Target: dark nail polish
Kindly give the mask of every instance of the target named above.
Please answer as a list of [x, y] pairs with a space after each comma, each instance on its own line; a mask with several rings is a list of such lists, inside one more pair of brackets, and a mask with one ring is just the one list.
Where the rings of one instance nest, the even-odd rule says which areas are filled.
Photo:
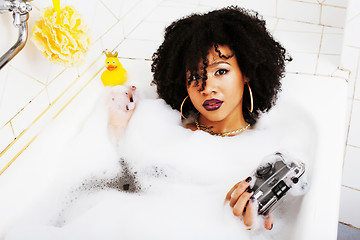
[[252, 193], [254, 191], [252, 189], [248, 187], [246, 190], [248, 193]]
[[248, 179], [247, 177], [245, 181], [248, 183], [253, 179], [249, 176]]

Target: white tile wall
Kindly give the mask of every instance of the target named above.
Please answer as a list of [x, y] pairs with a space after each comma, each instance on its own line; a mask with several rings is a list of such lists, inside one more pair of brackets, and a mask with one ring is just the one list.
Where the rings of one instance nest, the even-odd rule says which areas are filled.
[[132, 33], [128, 35], [127, 39], [143, 40], [162, 41], [165, 27], [163, 22], [159, 22], [155, 21], [147, 20], [138, 25], [138, 26]]
[[331, 54], [340, 56], [340, 55], [342, 51], [342, 46], [343, 38], [342, 33], [338, 34], [328, 33], [324, 33], [323, 36], [321, 44], [320, 53], [323, 54]]
[[316, 53], [310, 53], [292, 52], [291, 55], [293, 59], [287, 66], [287, 71], [289, 72], [302, 73], [314, 74], [316, 70], [316, 66], [318, 59], [318, 54]]
[[340, 209], [339, 220], [342, 222], [350, 224], [356, 227], [360, 226], [360, 208], [357, 207], [359, 202], [360, 202], [360, 191], [350, 188], [343, 186], [342, 185], [341, 194], [341, 198]]
[[77, 77], [77, 69], [73, 68], [69, 68], [67, 69], [66, 69], [51, 82], [48, 84], [47, 88], [46, 88], [50, 104], [51, 103], [53, 103], [56, 99], [59, 96], [72, 84]]
[[140, 40], [126, 39], [116, 50], [120, 53], [122, 57], [129, 58], [130, 58], [151, 59], [152, 55], [157, 49], [161, 42], [159, 41], [144, 40]]
[[14, 134], [11, 126], [9, 122], [8, 124], [7, 124], [1, 128], [0, 129], [0, 137], [1, 135], [0, 142], [0, 148], [2, 152], [14, 139]]
[[326, 75], [333, 74], [337, 69], [338, 65], [340, 61], [340, 54], [338, 55], [333, 55], [319, 54], [318, 56], [316, 68], [316, 74], [322, 75]]
[[[343, 171], [346, 172], [351, 172], [352, 170], [351, 171], [352, 168], [356, 169], [360, 169], [360, 148], [349, 145], [348, 145], [346, 149], [346, 152], [344, 166]], [[343, 177], [343, 182], [342, 180], [343, 185], [354, 189], [360, 189], [360, 176], [359, 174], [353, 175], [355, 174], [344, 174]]]
[[276, 30], [279, 31], [285, 31], [290, 32], [288, 31], [300, 32], [313, 33], [317, 33], [321, 34], [323, 29], [323, 26], [315, 24], [306, 23], [302, 22], [299, 22], [291, 20], [280, 19], [278, 22]]
[[339, 220], [359, 228], [360, 226], [359, 213], [353, 204], [360, 202], [360, 189], [358, 169], [360, 161], [360, 117], [359, 80], [360, 43], [360, 33], [359, 29], [360, 19], [360, 1], [356, 0], [349, 0], [348, 3], [347, 14], [345, 24], [343, 46], [341, 61], [341, 67], [347, 69], [351, 72], [349, 84], [349, 92], [348, 96], [349, 108], [349, 115], [348, 117], [350, 124], [348, 135], [346, 153], [344, 161], [343, 176], [343, 185]]
[[[289, 49], [290, 53], [293, 52], [314, 53], [318, 53], [320, 48], [321, 41], [322, 35], [321, 33], [305, 32], [295, 32], [275, 31], [275, 37], [281, 40], [279, 41], [283, 44], [285, 48]], [[303, 43], [304, 44], [298, 44], [299, 41]]]
[[125, 36], [128, 36], [142, 21], [148, 17], [148, 15], [152, 13], [155, 8], [161, 1], [162, 0], [153, 0], [149, 1], [141, 1], [124, 16], [123, 21], [124, 32]]
[[[354, 99], [359, 100], [360, 100], [360, 79], [358, 76], [356, 79], [355, 87], [356, 85], [354, 95]], [[360, 64], [359, 66], [358, 69], [360, 66]]]
[[196, 6], [191, 5], [187, 7], [169, 7], [161, 6], [156, 8], [146, 19], [147, 20], [152, 21], [156, 21], [168, 23], [190, 14], [196, 10]]
[[237, 3], [241, 6], [245, 8], [252, 9], [256, 10], [260, 14], [265, 16], [269, 16], [276, 17], [277, 9], [277, 1], [275, 0], [259, 0], [247, 1], [242, 0], [244, 1], [238, 1], [241, 3]]
[[[68, 69], [52, 64], [42, 56], [30, 40], [22, 51], [4, 68], [0, 71], [0, 165], [12, 158], [31, 138], [25, 135], [13, 142], [14, 138], [32, 125], [35, 119], [42, 114], [47, 115], [46, 109], [53, 112], [65, 105], [73, 95], [90, 81], [101, 69], [105, 57], [102, 51], [106, 49], [118, 51], [124, 66], [135, 73], [130, 81], [135, 81], [142, 76], [150, 78], [150, 61], [143, 61], [150, 58], [162, 40], [162, 30], [172, 21], [196, 11], [203, 11], [234, 4], [247, 8], [251, 8], [263, 15], [269, 29], [279, 41], [283, 43], [294, 59], [288, 66], [288, 72], [310, 75], [341, 76], [349, 81], [349, 120], [351, 124], [344, 166], [343, 191], [340, 213], [341, 221], [360, 227], [360, 222], [352, 206], [360, 200], [359, 190], [357, 172], [359, 163], [360, 133], [360, 83], [358, 71], [360, 60], [360, 32], [358, 28], [360, 21], [360, 1], [356, 0], [228, 0], [224, 1], [212, 0], [92, 0], [85, 1], [74, 0], [62, 0], [63, 5], [72, 4], [81, 12], [91, 31], [92, 44], [83, 66]], [[12, 25], [12, 18], [10, 14], [0, 14], [0, 32], [8, 37], [0, 39], [0, 51], [5, 52], [17, 38], [17, 31]], [[31, 2], [34, 8], [30, 15], [29, 24], [30, 31], [39, 16], [40, 10], [52, 3], [47, 0], [38, 0]], [[8, 151], [2, 152], [10, 143], [15, 143]], [[33, 125], [27, 133], [36, 135]], [[338, 67], [352, 72], [349, 77], [347, 72], [341, 72]], [[136, 84], [141, 87], [141, 81]]]
[[[317, 0], [319, 2], [325, 5], [335, 6], [338, 7], [342, 7], [347, 8], [348, 1], [344, 0]], [[338, 19], [341, 20], [343, 19]]]
[[119, 22], [116, 24], [108, 30], [100, 40], [101, 46], [102, 49], [106, 49], [113, 50], [119, 43], [123, 41], [125, 37], [124, 32], [124, 28], [122, 23], [120, 22]]
[[[324, 25], [339, 27], [341, 27], [340, 28], [344, 26], [346, 17], [345, 18], [346, 12], [346, 8], [344, 7], [331, 6], [323, 5], [321, 11], [321, 16], [320, 23]], [[347, 1], [342, 1], [345, 2]], [[336, 16], [338, 17], [333, 17]]]
[[44, 89], [44, 85], [40, 82], [26, 75], [10, 66], [8, 70], [8, 76], [6, 80], [4, 88], [3, 93], [0, 104], [0, 113], [1, 111], [0, 120], [0, 124], [1, 126], [5, 124], [15, 116], [19, 112], [28, 105], [30, 101], [37, 97], [38, 94]]
[[11, 122], [14, 129], [14, 133], [16, 137], [20, 135], [24, 130], [31, 126], [38, 116], [40, 116], [45, 109], [50, 105], [49, 99], [45, 89], [35, 98], [21, 111], [18, 114]]
[[350, 129], [349, 131], [347, 144], [349, 145], [356, 146], [360, 146], [360, 101], [358, 100], [354, 100], [353, 102], [353, 106], [351, 116], [350, 125]]
[[286, 19], [316, 24], [318, 24], [320, 21], [321, 5], [320, 5], [316, 3], [312, 3], [296, 1], [288, 0], [278, 0], [277, 2], [278, 6], [277, 11], [277, 17]]

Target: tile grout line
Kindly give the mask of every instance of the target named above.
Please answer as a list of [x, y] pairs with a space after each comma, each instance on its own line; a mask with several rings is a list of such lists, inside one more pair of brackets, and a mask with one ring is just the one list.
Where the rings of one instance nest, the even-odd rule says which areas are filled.
[[360, 150], [360, 146], [353, 145], [351, 144], [347, 144], [347, 146], [354, 148], [359, 148]]
[[[26, 109], [31, 103], [33, 101], [41, 94], [45, 91], [46, 91], [46, 86], [42, 89], [40, 89], [42, 90], [35, 95], [37, 96], [35, 96], [28, 102], [22, 107], [21, 108], [18, 112], [9, 119], [4, 125], [4, 126], [15, 119], [24, 109], [25, 111], [25, 107]], [[1, 153], [0, 155], [1, 157]]]
[[315, 68], [315, 75], [318, 71], [318, 68], [320, 56], [320, 54], [322, 47], [324, 36], [324, 27], [323, 25], [321, 35], [319, 48], [317, 54], [317, 58]]
[[[157, 4], [157, 6], [152, 8], [146, 15], [147, 16], [144, 16], [140, 22], [127, 34], [127, 36], [124, 35], [125, 39], [128, 39], [128, 35], [129, 37], [135, 30], [135, 29], [141, 25], [147, 17], [148, 17], [155, 11], [156, 7], [157, 7], [165, 0], [163, 0]], [[141, 2], [146, 1], [144, 0]]]
[[[35, 122], [44, 114], [48, 111], [51, 106], [57, 102], [59, 98], [60, 98], [78, 81], [80, 77], [79, 78], [80, 75], [84, 75], [94, 64], [101, 57], [101, 53], [95, 60], [82, 74], [78, 73], [78, 76], [63, 92], [64, 93], [60, 94], [52, 103], [49, 98], [49, 107], [46, 108], [30, 125], [30, 126], [25, 129], [4, 149], [0, 152], [0, 157], [11, 147], [17, 142], [20, 137], [24, 135], [25, 132], [32, 127]], [[44, 88], [33, 98], [18, 112], [8, 121], [4, 124], [4, 126], [7, 124], [11, 123], [12, 120], [22, 111], [37, 97], [44, 91], [48, 92], [47, 88], [50, 84], [62, 74], [66, 71], [66, 68], [61, 71], [54, 79], [49, 82], [49, 84], [45, 84], [29, 75], [23, 72], [12, 66], [9, 67], [11, 67], [34, 80], [44, 85]], [[105, 34], [117, 24], [116, 22]], [[100, 38], [95, 41], [96, 42], [100, 40], [104, 35], [103, 34]], [[11, 126], [14, 136], [15, 136], [14, 130], [12, 126], [11, 124]], [[140, 2], [139, 3], [135, 5], [132, 9], [136, 7]], [[130, 9], [129, 12], [131, 11]]]
[[9, 121], [8, 123], [10, 126], [15, 140], [16, 137], [15, 134], [15, 130], [14, 129], [11, 121]]
[[299, 72], [294, 72], [288, 71], [285, 73], [290, 74], [301, 75], [310, 76], [314, 76], [330, 78], [335, 78], [347, 81], [347, 77], [335, 76], [331, 74], [329, 75], [317, 73], [313, 73]]
[[[99, 4], [102, 4], [111, 14], [117, 21], [118, 23], [120, 21], [119, 17], [117, 17], [115, 13], [109, 8], [108, 7], [102, 0], [97, 1], [101, 3]], [[123, 2], [121, 2], [122, 7], [121, 5], [122, 8], [123, 6]]]
[[323, 14], [323, 5], [322, 4], [324, 3], [318, 3], [320, 7], [319, 21], [319, 25], [320, 25], [322, 21], [321, 21]]
[[347, 19], [346, 24], [352, 21], [356, 18], [360, 16], [360, 13], [357, 14], [350, 19]]
[[[278, 16], [274, 17], [277, 18], [277, 19], [286, 21], [291, 22], [295, 22], [307, 24], [320, 26], [325, 27], [340, 29], [344, 29], [343, 28], [331, 25], [320, 23], [309, 22], [301, 20], [289, 19], [281, 17], [276, 17]], [[270, 17], [275, 18], [272, 16], [266, 15], [262, 15], [266, 17]]]
[[[41, 94], [42, 94], [45, 90], [48, 96], [48, 91], [47, 87], [61, 75], [67, 69], [65, 69], [55, 77], [50, 83], [45, 85], [44, 88], [40, 91], [27, 103], [13, 116], [1, 127], [3, 127], [9, 123], [21, 113], [27, 106]], [[23, 75], [23, 72], [22, 72], [16, 68], [13, 67], [15, 70], [21, 72]], [[38, 82], [40, 82], [40, 81], [35, 79], [31, 77], [34, 80]], [[25, 74], [26, 76], [30, 77], [29, 75]], [[51, 105], [51, 102], [49, 98], [49, 102]], [[15, 132], [14, 135], [15, 137]], [[1, 157], [1, 153], [0, 155]]]
[[[15, 138], [7, 147], [0, 152], [0, 157], [4, 155], [6, 151], [10, 149], [29, 129], [49, 110], [55, 103], [79, 81], [80, 77], [79, 76], [75, 78], [75, 79], [50, 105], [41, 113], [37, 116], [33, 122], [16, 137]], [[81, 74], [85, 74], [98, 60], [101, 56], [100, 54], [100, 56]], [[8, 121], [9, 122], [17, 116], [24, 108], [21, 109], [13, 118]], [[26, 106], [29, 104], [30, 104], [29, 102]], [[45, 88], [42, 90], [43, 91]]]
[[[102, 69], [102, 67], [101, 67], [79, 90], [76, 93], [52, 118], [52, 119], [56, 119], [60, 114], [85, 88], [99, 73]], [[5, 166], [0, 172], [0, 177], [6, 169], [27, 149], [34, 141], [39, 135], [39, 133], [38, 133], [14, 156]], [[50, 109], [52, 105], [49, 105], [43, 112], [43, 113], [38, 116], [28, 128], [23, 131], [20, 135], [24, 135], [30, 128], [34, 124]], [[14, 140], [4, 151], [0, 153], [0, 157], [1, 156], [14, 144]], [[63, 92], [63, 94], [57, 98], [54, 102], [57, 101], [68, 91], [69, 87]], [[72, 88], [73, 84], [71, 84]]]
[[[158, 4], [158, 5], [151, 10], [149, 12], [133, 29], [126, 35], [125, 34], [125, 29], [123, 26], [123, 34], [124, 38], [120, 41], [120, 43], [116, 45], [114, 49], [117, 49], [124, 41], [129, 39], [128, 36], [130, 36], [135, 30], [135, 29], [143, 23], [145, 19], [146, 18], [152, 13], [154, 12], [155, 8], [161, 4], [161, 3], [165, 1], [163, 0]], [[139, 1], [137, 5], [140, 5], [141, 1]], [[128, 13], [132, 11], [130, 9], [130, 11]], [[120, 56], [119, 58], [121, 58]], [[129, 59], [131, 59], [130, 57]]]
[[17, 158], [29, 147], [38, 136], [39, 135], [35, 135], [19, 152], [8, 162], [2, 170], [0, 170], [0, 176], [4, 173]]
[[[346, 137], [346, 141], [345, 143], [347, 147], [348, 145], [348, 140], [350, 132], [351, 123], [353, 110], [354, 101], [356, 100], [355, 97], [356, 82], [358, 75], [359, 71], [358, 67], [355, 72], [354, 81], [355, 81], [354, 83], [353, 90], [352, 94], [350, 107], [349, 120], [347, 131]], [[359, 48], [358, 53], [357, 65], [359, 68], [360, 64], [360, 50]], [[344, 152], [344, 156], [345, 158], [345, 154]], [[344, 161], [345, 163], [345, 159], [344, 157]]]
[[351, 224], [346, 223], [341, 221], [338, 222], [340, 223], [347, 226], [355, 229], [360, 230], [360, 228], [356, 227]]
[[347, 7], [342, 6], [338, 5], [327, 4], [326, 1], [327, 0], [321, 1], [321, 2], [317, 0], [317, 3], [303, 1], [301, 0], [295, 0], [293, 1], [306, 4], [321, 5], [328, 6], [338, 8], [346, 9]]
[[15, 70], [17, 71], [15, 72], [20, 72], [21, 74], [26, 76], [36, 82], [44, 86], [46, 86], [46, 83], [43, 82], [35, 78], [29, 74], [24, 72], [20, 69], [11, 64], [9, 65]]
[[83, 86], [77, 91], [63, 107], [52, 117], [52, 119], [56, 119], [70, 104], [80, 93], [84, 90], [103, 69], [103, 67], [101, 67]]
[[342, 184], [343, 187], [356, 191], [360, 192], [360, 189], [359, 189], [345, 185]]

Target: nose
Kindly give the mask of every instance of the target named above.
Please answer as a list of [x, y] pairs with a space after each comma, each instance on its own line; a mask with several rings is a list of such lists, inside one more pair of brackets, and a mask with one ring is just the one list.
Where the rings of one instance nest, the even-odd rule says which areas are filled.
[[207, 77], [209, 78], [207, 78], [205, 87], [203, 91], [201, 91], [201, 94], [206, 95], [214, 94], [217, 93], [218, 89], [218, 85], [216, 80], [213, 77], [209, 76]]

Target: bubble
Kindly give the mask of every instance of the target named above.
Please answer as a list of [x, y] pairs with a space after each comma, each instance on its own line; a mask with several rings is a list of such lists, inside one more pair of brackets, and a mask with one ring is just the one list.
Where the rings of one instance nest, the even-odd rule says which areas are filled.
[[[248, 177], [265, 156], [292, 145], [288, 141], [283, 145], [282, 137], [292, 133], [292, 129], [284, 128], [283, 122], [289, 120], [281, 118], [268, 117], [256, 127], [237, 136], [229, 138], [216, 137], [201, 131], [193, 131], [183, 128], [178, 111], [173, 110], [161, 100], [151, 100], [145, 99], [136, 105], [135, 111], [123, 136], [116, 145], [109, 141], [107, 131], [106, 109], [96, 108], [91, 110], [75, 134], [63, 147], [55, 168], [49, 174], [53, 179], [44, 197], [21, 222], [5, 239], [16, 239], [16, 233], [31, 240], [48, 233], [48, 239], [74, 239], [74, 235], [79, 239], [147, 239], [152, 238], [165, 239], [222, 239], [225, 233], [226, 239], [254, 239], [258, 236], [268, 239], [288, 239], [273, 237], [272, 233], [262, 232], [261, 221], [258, 225], [258, 230], [250, 233], [245, 228], [241, 220], [233, 216], [231, 207], [222, 205], [226, 194], [234, 184]], [[301, 204], [297, 204], [290, 212], [285, 203], [284, 207], [277, 207], [275, 229], [283, 223], [289, 223], [288, 219], [296, 218]], [[293, 225], [286, 225], [286, 230], [290, 232], [294, 229]], [[22, 226], [30, 226], [31, 230], [25, 231]], [[271, 122], [278, 122], [277, 126], [273, 127]], [[305, 144], [314, 144], [306, 139]], [[302, 143], [301, 139], [296, 139], [298, 144]], [[70, 124], [66, 122], [61, 129]], [[46, 173], [43, 168], [40, 174]]]

